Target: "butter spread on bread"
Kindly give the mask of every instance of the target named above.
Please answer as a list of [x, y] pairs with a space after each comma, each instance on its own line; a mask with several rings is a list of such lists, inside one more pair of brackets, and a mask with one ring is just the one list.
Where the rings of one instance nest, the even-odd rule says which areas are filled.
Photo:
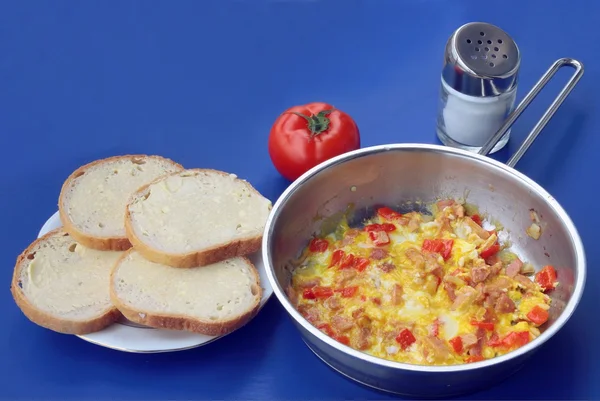
[[158, 156], [134, 155], [112, 157], [96, 161], [79, 168], [66, 180], [62, 188], [59, 200], [59, 207], [60, 217], [64, 227], [78, 242], [88, 247], [101, 250], [125, 250], [132, 246], [126, 236], [124, 224], [125, 207], [131, 195], [140, 187], [163, 175], [182, 170], [182, 166], [168, 159]]
[[259, 193], [247, 182], [231, 174], [209, 169], [191, 169], [164, 176], [141, 188], [133, 195], [127, 207], [125, 224], [128, 237], [136, 250], [148, 260], [174, 267], [193, 267], [206, 265], [234, 257], [246, 255], [260, 249], [263, 231], [272, 206], [270, 201]]
[[110, 284], [111, 299], [124, 316], [134, 322], [151, 327], [178, 330], [184, 330], [214, 336], [226, 334], [246, 324], [258, 311], [262, 294], [259, 276], [253, 264], [246, 257], [237, 257], [206, 266], [186, 269], [176, 268], [148, 261], [133, 249], [129, 249], [115, 266], [111, 275]]
[[109, 279], [112, 268], [123, 252], [115, 251], [97, 251], [80, 245], [68, 234], [61, 229], [50, 232], [34, 242], [19, 256], [14, 271], [11, 289], [14, 300], [25, 315], [33, 322], [43, 327], [66, 334], [84, 334], [98, 331], [111, 324], [119, 318], [119, 313], [111, 302], [109, 292]]

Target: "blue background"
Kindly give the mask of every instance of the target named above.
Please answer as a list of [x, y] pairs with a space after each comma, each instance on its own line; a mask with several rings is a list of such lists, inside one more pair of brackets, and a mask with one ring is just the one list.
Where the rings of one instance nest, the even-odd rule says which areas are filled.
[[[0, 279], [5, 284], [0, 299], [3, 328], [0, 332], [0, 398], [10, 400], [29, 399], [93, 400], [124, 399], [154, 400], [215, 399], [386, 399], [392, 397], [363, 387], [341, 377], [323, 364], [307, 349], [274, 297], [250, 325], [206, 347], [179, 353], [151, 355], [122, 354], [40, 328], [29, 322], [16, 307], [8, 290], [15, 258], [33, 239], [43, 223], [57, 208], [57, 197], [63, 180], [79, 165], [101, 157], [133, 152], [162, 154], [190, 167], [210, 167], [238, 173], [274, 202], [287, 184], [272, 167], [265, 142], [275, 116], [291, 105], [314, 101], [328, 101], [353, 116], [361, 129], [363, 146], [397, 142], [436, 142], [434, 131], [443, 48], [450, 33], [463, 23], [479, 20], [497, 24], [515, 38], [523, 54], [520, 87], [520, 98], [556, 58], [573, 57], [585, 63], [586, 73], [575, 90], [517, 167], [552, 193], [572, 217], [587, 248], [589, 278], [581, 304], [568, 324], [515, 376], [493, 389], [468, 396], [472, 399], [533, 398], [544, 399], [600, 399], [599, 284], [600, 255], [597, 244], [600, 125], [597, 98], [600, 93], [600, 3], [593, 1], [506, 0], [499, 2], [447, 0], [292, 1], [208, 1], [21, 1], [0, 1], [0, 205], [5, 221], [1, 236]], [[496, 157], [506, 160], [572, 72], [567, 68], [517, 122], [510, 145]]]

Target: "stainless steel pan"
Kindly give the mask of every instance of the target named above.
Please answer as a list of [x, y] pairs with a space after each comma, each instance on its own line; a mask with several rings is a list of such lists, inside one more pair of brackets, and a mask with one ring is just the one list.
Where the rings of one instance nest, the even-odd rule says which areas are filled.
[[[529, 357], [567, 322], [580, 300], [584, 287], [586, 272], [584, 249], [577, 231], [566, 212], [548, 192], [513, 167], [584, 73], [582, 67], [576, 60], [562, 59], [555, 63], [516, 109], [502, 129], [480, 152], [486, 154], [559, 68], [566, 65], [576, 67], [576, 73], [563, 90], [521, 147], [506, 165], [485, 156], [442, 146], [419, 144], [398, 144], [377, 146], [353, 151], [330, 160], [312, 169], [297, 180], [284, 192], [274, 206], [264, 234], [262, 249], [268, 276], [276, 296], [293, 320], [305, 342], [314, 353], [335, 370], [356, 381], [381, 390], [418, 397], [439, 397], [469, 392], [495, 384], [517, 371]], [[548, 325], [542, 335], [522, 348], [503, 356], [476, 363], [453, 366], [424, 366], [398, 363], [374, 357], [348, 347], [330, 338], [314, 327], [300, 315], [289, 301], [284, 291], [290, 281], [293, 261], [312, 235], [338, 217], [352, 204], [355, 218], [365, 217], [376, 204], [392, 205], [407, 209], [415, 208], [415, 201], [431, 202], [444, 197], [463, 197], [502, 222], [509, 234], [515, 250], [525, 260], [532, 262], [538, 269], [547, 264], [555, 265], [561, 285], [551, 294], [553, 299]], [[531, 238], [524, 231], [531, 224], [530, 209], [536, 210], [541, 220], [542, 234], [538, 241]]]

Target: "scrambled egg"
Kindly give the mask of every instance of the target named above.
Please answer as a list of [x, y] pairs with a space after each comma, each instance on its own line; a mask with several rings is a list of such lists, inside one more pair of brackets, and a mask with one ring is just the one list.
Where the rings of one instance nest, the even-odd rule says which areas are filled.
[[301, 314], [316, 327], [339, 342], [377, 357], [408, 363], [426, 365], [449, 365], [480, 361], [504, 354], [524, 345], [540, 334], [538, 327], [547, 322], [550, 299], [545, 293], [556, 286], [555, 273], [551, 266], [544, 267], [545, 275], [532, 280], [525, 276], [533, 274], [533, 268], [508, 251], [498, 239], [498, 232], [483, 229], [481, 218], [476, 214], [466, 215], [464, 206], [452, 200], [443, 200], [432, 206], [432, 216], [414, 212], [402, 215], [389, 208], [383, 208], [360, 228], [350, 228], [344, 220], [336, 231], [323, 238], [314, 238], [303, 252], [298, 268], [294, 272], [288, 295]]

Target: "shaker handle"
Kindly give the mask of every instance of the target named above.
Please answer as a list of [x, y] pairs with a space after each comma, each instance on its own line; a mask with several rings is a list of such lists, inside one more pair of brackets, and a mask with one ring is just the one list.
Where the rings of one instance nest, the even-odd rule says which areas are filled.
[[510, 128], [532, 101], [552, 78], [561, 67], [568, 66], [575, 68], [575, 72], [543, 115], [514, 154], [506, 164], [511, 167], [514, 167], [531, 145], [582, 77], [584, 70], [583, 64], [579, 61], [569, 58], [562, 58], [555, 61], [552, 65], [534, 86], [508, 117], [501, 127], [478, 152], [481, 155], [487, 155]]

